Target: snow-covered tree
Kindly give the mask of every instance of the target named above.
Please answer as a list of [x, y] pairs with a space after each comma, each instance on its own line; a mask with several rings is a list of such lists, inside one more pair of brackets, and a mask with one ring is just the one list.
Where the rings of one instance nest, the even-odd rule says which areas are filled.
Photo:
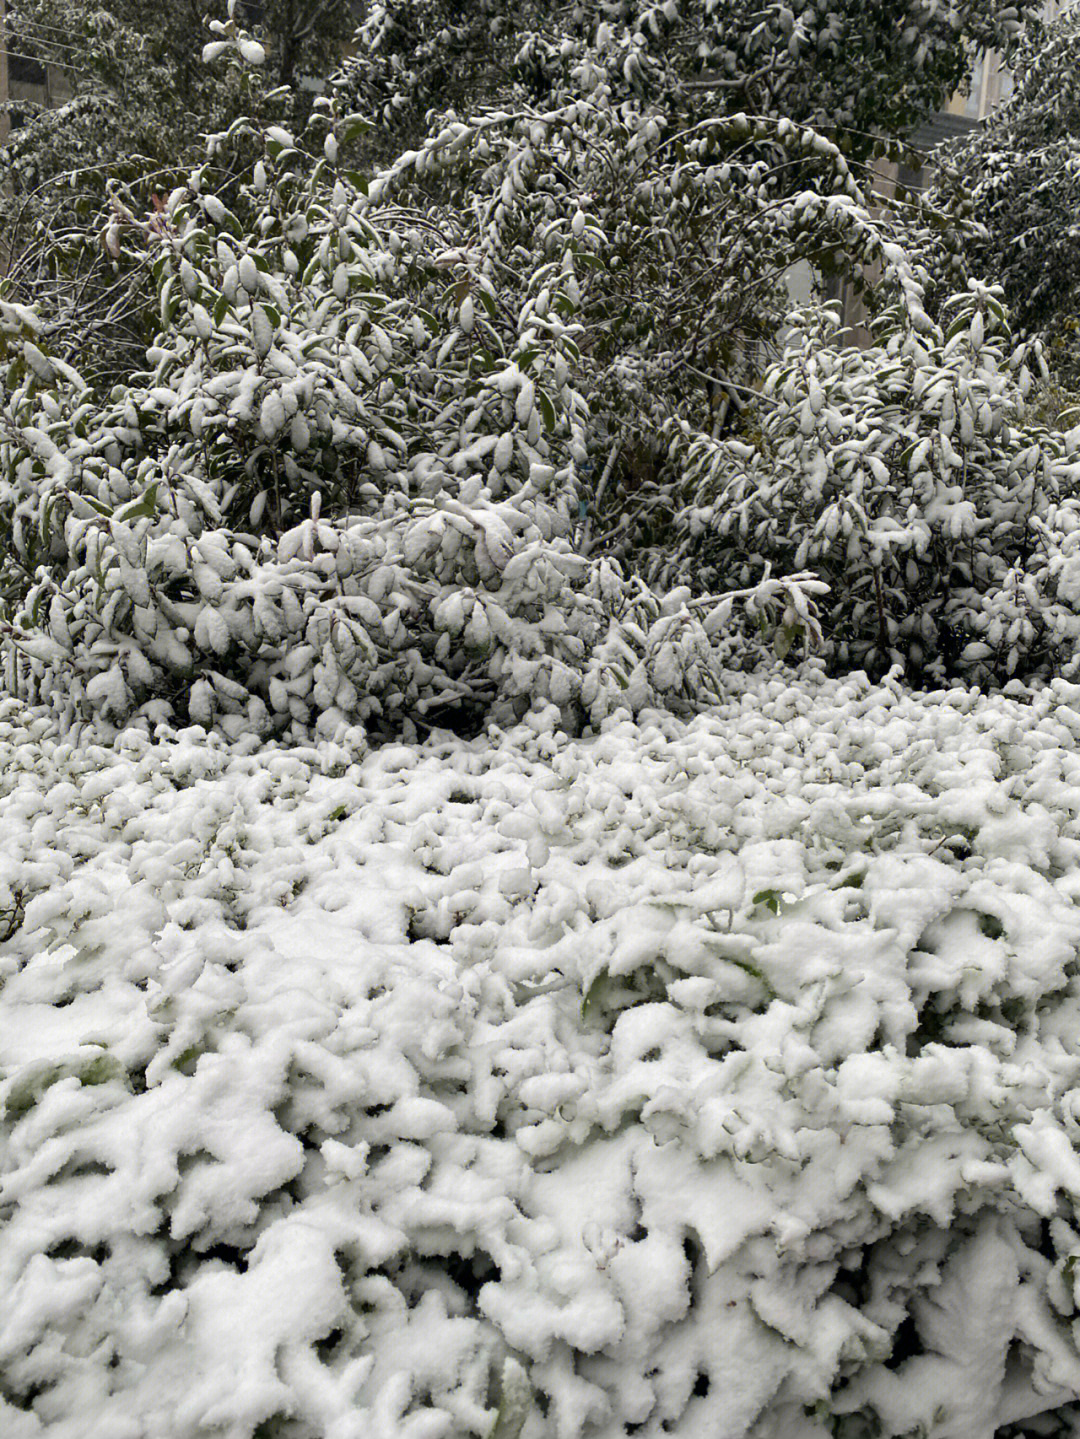
[[[1053, 362], [1068, 383], [1080, 381], [1080, 250], [1078, 246], [1077, 199], [1080, 189], [1080, 10], [1074, 4], [1053, 20], [1032, 24], [1016, 63], [1016, 89], [1008, 101], [989, 120], [949, 150], [935, 198], [975, 222], [963, 232], [963, 260], [967, 273], [1001, 283], [1018, 329], [1047, 338]], [[944, 267], [955, 281], [957, 271], [952, 265]]]
[[12, 132], [0, 158], [6, 181], [5, 203], [0, 213], [0, 246], [17, 256], [31, 240], [36, 226], [65, 226], [77, 205], [100, 203], [107, 175], [135, 174], [134, 157], [165, 166], [174, 164], [182, 149], [203, 133], [220, 129], [250, 108], [250, 92], [242, 71], [214, 72], [201, 61], [202, 43], [222, 42], [215, 26], [243, 34], [249, 63], [263, 63], [272, 82], [284, 88], [284, 111], [305, 113], [311, 97], [303, 83], [305, 77], [323, 77], [338, 64], [355, 22], [350, 6], [337, 0], [238, 0], [175, 0], [152, 5], [140, 0], [112, 0], [106, 5], [70, 0], [8, 0], [6, 19], [9, 50], [62, 66], [74, 96], [55, 109], [19, 104], [24, 123]]
[[[150, 6], [138, 0], [110, 0], [107, 6], [77, 4], [70, 0], [8, 0], [7, 23], [11, 48], [69, 68], [74, 90], [96, 88], [106, 91], [127, 115], [129, 125], [144, 126], [152, 115], [160, 121], [170, 114], [196, 116], [214, 111], [218, 86], [199, 61], [200, 45], [213, 39], [213, 23], [227, 20], [228, 0], [175, 0], [170, 5]], [[267, 67], [277, 84], [295, 88], [305, 77], [321, 79], [340, 62], [342, 50], [354, 32], [356, 7], [347, 0], [318, 0], [306, 5], [297, 0], [238, 0], [234, 15], [265, 48]], [[162, 143], [178, 138], [161, 133]]]
[[526, 0], [512, 5], [496, 0], [463, 5], [457, 0], [367, 0], [360, 30], [355, 80], [364, 106], [400, 134], [417, 125], [429, 108], [467, 104], [512, 82], [540, 104], [570, 79], [578, 86], [600, 73], [621, 97], [656, 102], [699, 117], [703, 109], [784, 117], [822, 127], [846, 126], [848, 145], [863, 150], [871, 134], [904, 134], [955, 91], [980, 46], [1010, 52], [1025, 21], [1040, 9], [1036, 3], [942, 3], [938, 0], [893, 0], [868, 6], [859, 0], [765, 0], [580, 0], [557, 6]]

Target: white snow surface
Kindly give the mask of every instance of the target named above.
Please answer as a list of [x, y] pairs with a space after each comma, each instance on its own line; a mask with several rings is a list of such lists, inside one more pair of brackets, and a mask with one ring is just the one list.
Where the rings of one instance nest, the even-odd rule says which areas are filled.
[[[728, 703], [688, 723], [655, 712], [570, 740], [542, 704], [514, 731], [367, 750], [357, 732], [309, 749], [226, 742], [199, 729], [62, 737], [42, 713], [0, 704], [0, 1325], [0, 1434], [68, 1439], [576, 1439], [673, 1433], [684, 1439], [809, 1439], [839, 1433], [977, 1439], [1080, 1398], [1076, 1321], [1080, 1178], [1080, 687], [1063, 683], [986, 699], [964, 689], [913, 696], [892, 681], [830, 680], [814, 666], [732, 678]], [[918, 1336], [911, 1354], [895, 1347], [902, 1321]]]

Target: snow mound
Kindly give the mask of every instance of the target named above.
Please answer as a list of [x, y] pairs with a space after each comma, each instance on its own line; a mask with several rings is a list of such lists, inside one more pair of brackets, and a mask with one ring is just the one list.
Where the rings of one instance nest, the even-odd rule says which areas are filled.
[[168, 1436], [172, 1439], [614, 1439], [622, 1435], [779, 1439], [866, 1435], [982, 1439], [1045, 1413], [1068, 1421], [1080, 1391], [1076, 1341], [1080, 1105], [1080, 688], [1063, 683], [983, 700], [965, 689], [919, 695], [806, 666], [798, 675], [733, 676], [728, 702], [689, 723], [651, 712], [572, 741], [542, 704], [515, 730], [407, 746], [262, 747], [190, 729], [72, 742], [42, 713], [0, 705], [0, 1427], [7, 1439]]

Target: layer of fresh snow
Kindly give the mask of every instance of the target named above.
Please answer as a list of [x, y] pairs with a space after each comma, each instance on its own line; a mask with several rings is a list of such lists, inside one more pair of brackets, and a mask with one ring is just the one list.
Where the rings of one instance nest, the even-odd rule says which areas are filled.
[[[974, 1439], [1080, 1397], [1074, 1279], [1080, 1188], [1080, 686], [982, 700], [966, 690], [921, 695], [805, 667], [800, 675], [733, 676], [728, 704], [692, 722], [615, 716], [597, 736], [568, 740], [542, 705], [514, 732], [366, 751], [358, 735], [304, 750], [226, 743], [197, 729], [71, 741], [35, 712], [0, 705], [0, 1336], [0, 1432], [8, 1439], [467, 1439], [677, 1434], [682, 1439], [825, 1439], [842, 1414], [869, 1416], [871, 1434]], [[890, 1354], [905, 1318], [918, 1338], [910, 1358]]]

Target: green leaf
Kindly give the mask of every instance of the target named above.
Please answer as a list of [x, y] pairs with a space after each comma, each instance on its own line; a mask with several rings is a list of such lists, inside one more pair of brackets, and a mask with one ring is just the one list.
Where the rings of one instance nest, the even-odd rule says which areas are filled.
[[107, 1083], [117, 1079], [126, 1080], [126, 1072], [120, 1061], [114, 1055], [104, 1052], [82, 1065], [78, 1071], [78, 1079], [83, 1086], [95, 1086]]
[[[160, 292], [160, 311], [163, 327], [167, 327], [171, 316], [175, 314], [176, 306], [173, 301], [173, 293], [176, 286], [176, 277], [170, 276], [165, 281]], [[172, 304], [172, 311], [168, 310]]]
[[774, 652], [778, 659], [784, 659], [790, 651], [800, 631], [800, 626], [782, 626], [777, 632], [774, 638], [773, 645]]
[[780, 907], [780, 892], [774, 889], [767, 889], [757, 892], [753, 897], [753, 905], [763, 905], [771, 910], [774, 915], [778, 915]]
[[830, 887], [836, 889], [850, 888], [857, 889], [862, 888], [865, 877], [865, 871], [858, 871], [858, 870], [838, 878]]
[[142, 517], [151, 518], [157, 513], [156, 496], [159, 482], [154, 481], [138, 499], [133, 501], [115, 513], [114, 518], [121, 521], [128, 521]]
[[987, 309], [1000, 321], [1004, 323], [1006, 318], [1004, 307], [999, 301], [990, 296], [984, 296]]
[[554, 431], [556, 427], [556, 415], [553, 403], [547, 394], [542, 389], [536, 389], [536, 402], [539, 409], [546, 429], [550, 432]]
[[65, 1075], [64, 1067], [60, 1065], [44, 1065], [40, 1063], [36, 1066], [30, 1066], [12, 1082], [2, 1108], [4, 1118], [11, 1122], [18, 1120], [33, 1108], [47, 1088]]
[[599, 1002], [608, 977], [606, 969], [602, 969], [593, 980], [589, 986], [584, 996], [581, 1008], [581, 1017], [584, 1022], [590, 1019]]
[[492, 1428], [489, 1432], [488, 1439], [518, 1439], [532, 1407], [532, 1390], [524, 1369], [518, 1361], [511, 1356], [504, 1361], [497, 1414]]
[[51, 526], [52, 514], [56, 501], [56, 495], [49, 495], [43, 504], [40, 528], [40, 534], [42, 545], [47, 548], [51, 538]]
[[945, 337], [946, 341], [951, 340], [954, 336], [970, 327], [971, 319], [971, 314], [966, 312], [956, 317], [947, 330]]
[[1000, 938], [1004, 933], [1004, 927], [997, 916], [978, 912], [978, 926], [981, 933], [985, 936], [992, 939]]

